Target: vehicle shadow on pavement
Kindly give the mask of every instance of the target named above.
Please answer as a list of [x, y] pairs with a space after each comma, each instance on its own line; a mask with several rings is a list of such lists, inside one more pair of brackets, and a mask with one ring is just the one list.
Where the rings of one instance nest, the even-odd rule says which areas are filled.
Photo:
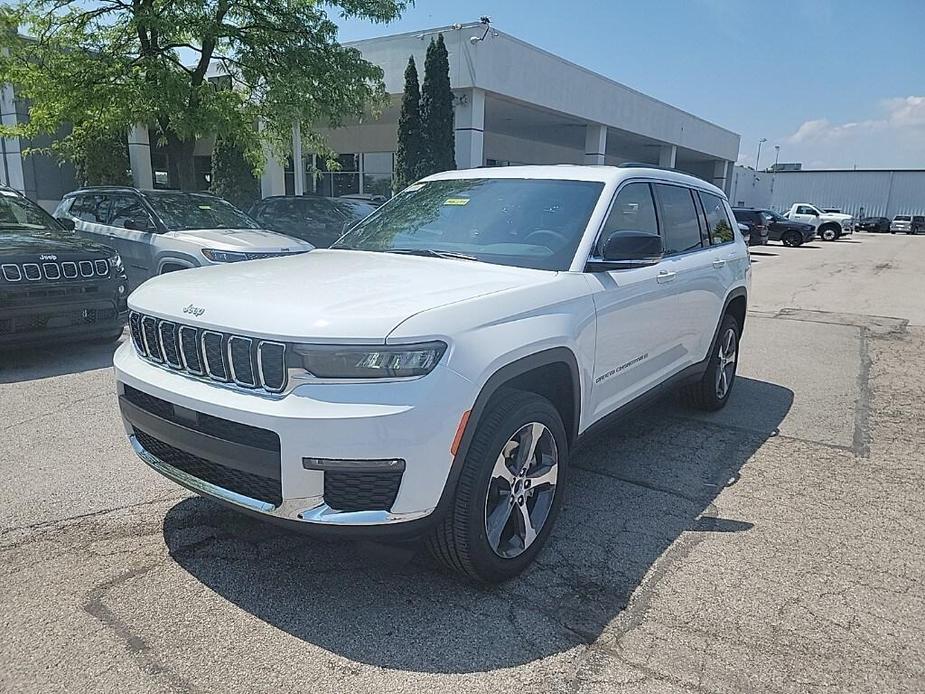
[[516, 666], [603, 639], [614, 639], [645, 616], [648, 600], [661, 578], [707, 537], [721, 550], [734, 534], [752, 529], [748, 518], [719, 518], [713, 502], [723, 488], [735, 483], [752, 454], [775, 432], [794, 401], [790, 390], [775, 384], [739, 377], [727, 408], [748, 411], [747, 427], [726, 425], [723, 412], [695, 416], [671, 399], [663, 400], [582, 444], [573, 457], [567, 499], [548, 545], [523, 576], [497, 587], [481, 587], [440, 571], [418, 546], [370, 546], [318, 540], [242, 515], [204, 498], [187, 498], [170, 509], [163, 523], [164, 538], [173, 559], [201, 583], [235, 605], [282, 631], [350, 660], [390, 669], [446, 673], [478, 672]]
[[[113, 353], [120, 343], [112, 342], [74, 342], [47, 346], [18, 348], [6, 351], [0, 351], [0, 384], [14, 383], [42, 379], [111, 367], [113, 363]], [[120, 341], [126, 339], [124, 334]]]

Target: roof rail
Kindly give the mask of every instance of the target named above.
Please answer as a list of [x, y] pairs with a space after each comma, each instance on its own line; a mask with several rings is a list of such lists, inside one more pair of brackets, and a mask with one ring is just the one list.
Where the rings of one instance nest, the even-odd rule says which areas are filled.
[[624, 162], [617, 165], [617, 168], [646, 168], [667, 171], [671, 171], [679, 173], [686, 173], [674, 168], [661, 166], [657, 164], [642, 162]]

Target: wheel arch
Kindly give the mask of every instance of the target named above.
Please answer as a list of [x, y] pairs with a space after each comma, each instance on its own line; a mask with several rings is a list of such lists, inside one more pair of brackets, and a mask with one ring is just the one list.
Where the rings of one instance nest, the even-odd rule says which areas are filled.
[[[451, 504], [462, 467], [480, 420], [493, 396], [506, 387], [512, 387], [537, 393], [550, 399], [562, 417], [570, 447], [576, 441], [580, 416], [581, 398], [581, 384], [577, 358], [572, 350], [567, 347], [556, 347], [537, 352], [510, 362], [499, 368], [488, 378], [480, 390], [471, 409], [452, 462], [450, 472], [434, 516], [439, 517]], [[549, 378], [551, 370], [554, 376]]]
[[171, 253], [162, 255], [157, 258], [155, 275], [159, 275], [163, 273], [166, 267], [171, 266], [176, 266], [181, 269], [187, 269], [201, 266], [194, 257], [184, 254]]

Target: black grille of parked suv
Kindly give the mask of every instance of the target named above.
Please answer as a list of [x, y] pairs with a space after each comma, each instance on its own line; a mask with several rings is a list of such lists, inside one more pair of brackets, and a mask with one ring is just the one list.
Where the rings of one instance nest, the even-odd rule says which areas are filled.
[[54, 282], [63, 280], [86, 279], [97, 277], [108, 277], [110, 273], [109, 261], [103, 259], [92, 260], [34, 263], [7, 263], [0, 265], [0, 277], [7, 282], [14, 283], [23, 282], [23, 283], [43, 281]]
[[286, 347], [283, 343], [208, 330], [160, 319], [132, 311], [129, 317], [130, 334], [137, 353], [145, 359], [158, 365], [202, 379], [234, 384], [241, 387], [275, 393], [284, 391], [287, 384]]

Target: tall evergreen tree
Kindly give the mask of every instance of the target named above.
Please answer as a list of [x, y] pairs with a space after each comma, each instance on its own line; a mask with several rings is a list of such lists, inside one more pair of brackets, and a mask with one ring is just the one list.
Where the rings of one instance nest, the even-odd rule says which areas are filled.
[[442, 34], [439, 34], [436, 41], [432, 40], [428, 47], [425, 60], [425, 73], [422, 90], [421, 113], [423, 124], [425, 155], [424, 166], [421, 174], [426, 175], [441, 171], [455, 169], [455, 149], [453, 95], [450, 87], [448, 55]]
[[398, 142], [396, 156], [394, 190], [399, 191], [415, 181], [420, 176], [424, 148], [420, 107], [421, 97], [418, 75], [414, 58], [410, 56], [404, 75], [405, 81], [398, 124]]

